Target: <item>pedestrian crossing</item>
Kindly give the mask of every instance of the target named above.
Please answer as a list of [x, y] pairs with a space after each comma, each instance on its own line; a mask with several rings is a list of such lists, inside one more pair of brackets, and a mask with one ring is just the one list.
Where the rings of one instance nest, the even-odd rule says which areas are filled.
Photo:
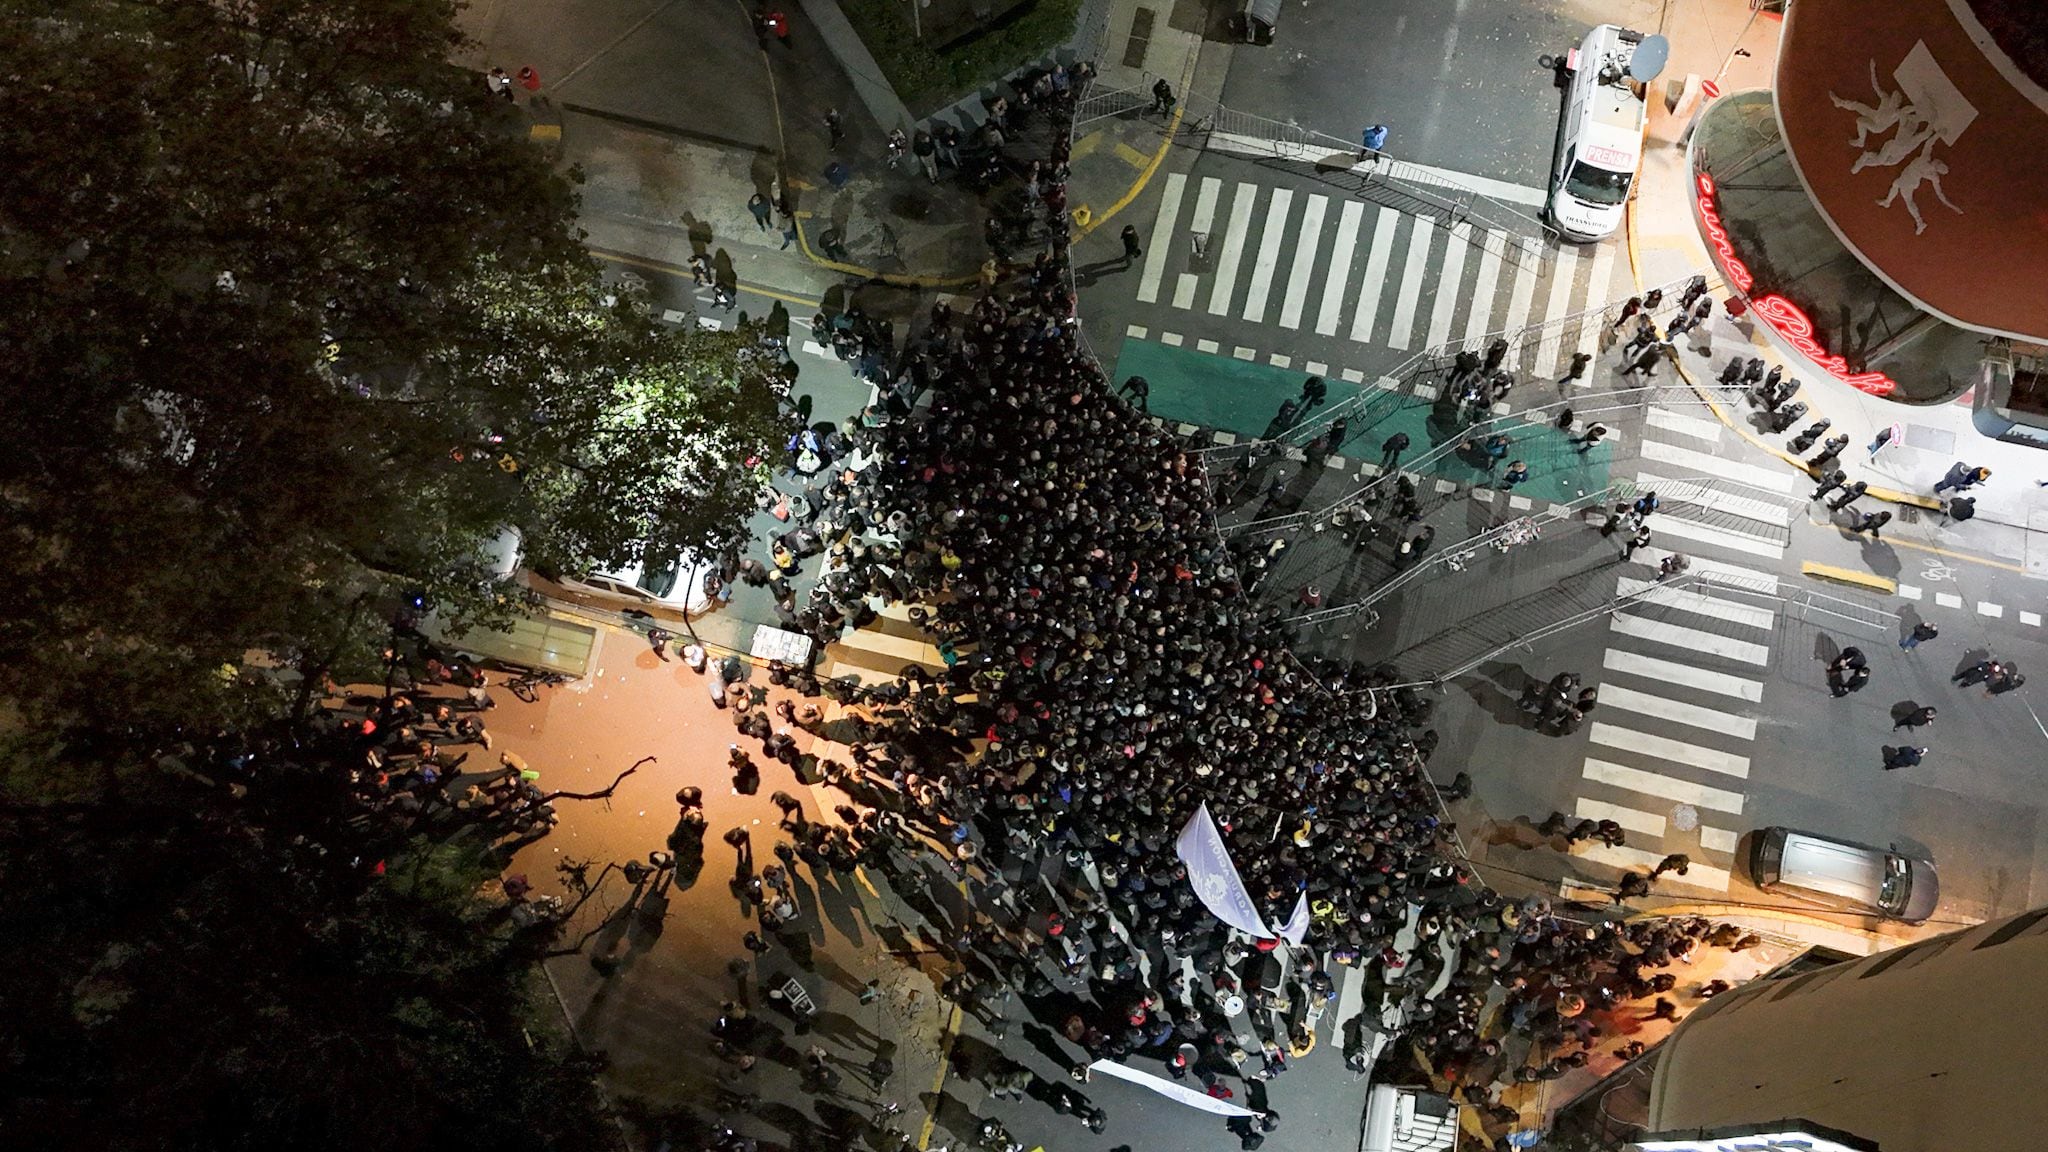
[[[1726, 892], [1733, 880], [1736, 853], [1751, 824], [1745, 819], [1749, 781], [1768, 766], [1757, 745], [1766, 680], [1780, 621], [1777, 575], [1755, 566], [1759, 559], [1782, 559], [1793, 502], [1793, 477], [1724, 458], [1721, 425], [1684, 410], [1653, 404], [1646, 413], [1637, 486], [1658, 492], [1662, 507], [1647, 519], [1655, 544], [1639, 548], [1615, 577], [1614, 595], [1630, 602], [1610, 617], [1608, 644], [1597, 676], [1598, 698], [1574, 795], [1575, 818], [1614, 821], [1624, 829], [1626, 843], [1618, 847], [1583, 841], [1572, 852], [1581, 861], [1624, 871], [1650, 871], [1669, 854], [1682, 853], [1691, 861], [1684, 876], [1667, 873], [1656, 882], [1658, 892]], [[1686, 556], [1685, 577], [1658, 581], [1657, 567], [1676, 552]]]
[[[1555, 323], [1606, 302], [1615, 265], [1615, 243], [1583, 248], [1462, 221], [1450, 224], [1343, 195], [1176, 172], [1166, 177], [1138, 282], [1137, 301], [1220, 317], [1234, 315], [1247, 322], [1407, 352], [1480, 342], [1497, 332], [1514, 333], [1514, 364], [1539, 375], [1557, 373], [1575, 352], [1595, 353], [1601, 325]], [[1521, 335], [1531, 324], [1549, 325]]]

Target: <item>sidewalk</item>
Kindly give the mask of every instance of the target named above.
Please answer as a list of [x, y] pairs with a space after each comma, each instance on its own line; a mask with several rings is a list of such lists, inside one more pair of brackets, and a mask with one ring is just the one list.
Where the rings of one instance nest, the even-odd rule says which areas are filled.
[[[1896, 504], [1938, 510], [1932, 487], [1956, 461], [1991, 468], [1993, 480], [1969, 493], [1977, 499], [1977, 519], [1955, 531], [1973, 547], [2022, 564], [2029, 575], [2048, 575], [2048, 491], [2034, 482], [2048, 476], [2048, 455], [2039, 449], [1998, 440], [1980, 428], [1978, 410], [1988, 403], [1985, 381], [1946, 404], [1911, 406], [1871, 396], [1816, 369], [1773, 329], [1748, 315], [1734, 323], [1718, 307], [1712, 319], [1680, 343], [1679, 371], [1706, 395], [1715, 392], [1713, 381], [1732, 356], [1757, 356], [1803, 382], [1798, 398], [1810, 407], [1801, 425], [1827, 418], [1830, 435], [1848, 434], [1851, 444], [1842, 462], [1851, 479], [1868, 482], [1871, 495]], [[1729, 294], [1699, 232], [1689, 154], [1682, 141], [1691, 119], [1667, 112], [1661, 99], [1653, 99], [1644, 163], [1628, 221], [1631, 258], [1639, 286], [1660, 283], [1705, 272], [1718, 298]], [[1671, 59], [1664, 80], [1696, 74], [1717, 81], [1723, 93], [1771, 86], [1780, 22], [1766, 13], [1749, 24], [1748, 5], [1737, 0], [1672, 8]], [[1745, 425], [1741, 409], [1716, 408], [1724, 424], [1802, 472], [1798, 458], [1783, 448], [1784, 436], [1760, 435]], [[1897, 424], [1903, 435], [1872, 460], [1862, 451], [1880, 431]]]

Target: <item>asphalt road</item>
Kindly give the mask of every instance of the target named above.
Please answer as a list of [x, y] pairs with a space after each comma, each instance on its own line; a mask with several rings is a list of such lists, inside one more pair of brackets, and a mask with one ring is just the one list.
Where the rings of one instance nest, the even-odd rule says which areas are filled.
[[1554, 3], [1507, 0], [1368, 0], [1351, 4], [1286, 5], [1273, 45], [1237, 49], [1221, 101], [1228, 107], [1326, 132], [1352, 142], [1368, 123], [1389, 125], [1388, 152], [1399, 158], [1529, 186], [1544, 186], [1560, 111], [1560, 94], [1542, 56], [1562, 54], [1602, 21], [1654, 31], [1662, 4], [1650, 0], [1595, 4], [1577, 0]]

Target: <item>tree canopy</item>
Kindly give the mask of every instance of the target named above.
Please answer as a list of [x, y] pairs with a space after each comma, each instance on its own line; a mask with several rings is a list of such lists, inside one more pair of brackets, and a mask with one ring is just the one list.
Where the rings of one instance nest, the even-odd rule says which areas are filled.
[[0, 585], [0, 692], [30, 718], [73, 730], [240, 721], [274, 705], [265, 681], [232, 674], [253, 649], [319, 673], [376, 649], [388, 601], [416, 588], [456, 615], [495, 601], [482, 549], [508, 525], [546, 565], [568, 571], [735, 544], [752, 501], [742, 462], [773, 442], [775, 401], [730, 334], [664, 329], [632, 293], [612, 294], [577, 241], [574, 185], [527, 142], [521, 114], [445, 60], [458, 39], [442, 0], [0, 0], [0, 286], [0, 532], [8, 570]]

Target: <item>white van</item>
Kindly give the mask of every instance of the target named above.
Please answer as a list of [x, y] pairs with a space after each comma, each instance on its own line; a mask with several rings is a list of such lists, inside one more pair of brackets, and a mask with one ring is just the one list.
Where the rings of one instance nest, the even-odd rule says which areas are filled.
[[1647, 113], [1647, 86], [1632, 79], [1628, 69], [1644, 34], [1609, 24], [1594, 27], [1566, 59], [1570, 88], [1545, 214], [1566, 240], [1589, 243], [1611, 234], [1618, 226], [1641, 161]]
[[1774, 825], [1756, 831], [1750, 852], [1751, 880], [1764, 891], [1784, 892], [1833, 907], [1918, 924], [1931, 917], [1939, 902], [1939, 881], [1933, 862], [1897, 852]]

